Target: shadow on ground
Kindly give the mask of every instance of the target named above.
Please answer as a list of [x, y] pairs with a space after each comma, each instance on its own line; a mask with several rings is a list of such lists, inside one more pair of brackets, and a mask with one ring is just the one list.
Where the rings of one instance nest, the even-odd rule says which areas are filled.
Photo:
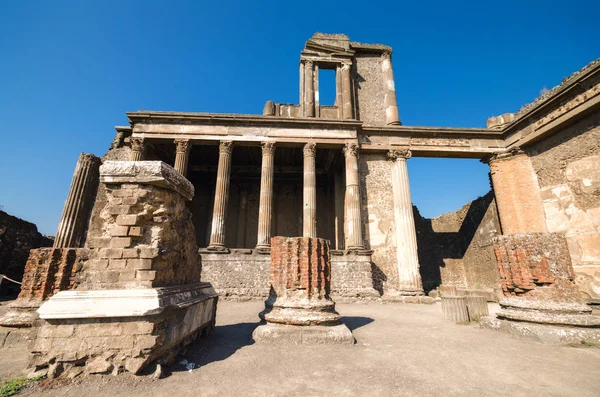
[[352, 332], [357, 329], [363, 326], [371, 323], [374, 321], [373, 319], [368, 317], [354, 316], [344, 316], [341, 320]]
[[[259, 322], [252, 323], [251, 322], [242, 323], [227, 325], [216, 326], [213, 334], [209, 336], [200, 338], [189, 346], [187, 352], [183, 356], [188, 362], [193, 363], [195, 369], [206, 365], [210, 363], [224, 360], [231, 356], [238, 350], [246, 346], [254, 344], [252, 337], [252, 333], [259, 324]], [[175, 372], [186, 371], [185, 366], [176, 363], [171, 366], [171, 371]]]

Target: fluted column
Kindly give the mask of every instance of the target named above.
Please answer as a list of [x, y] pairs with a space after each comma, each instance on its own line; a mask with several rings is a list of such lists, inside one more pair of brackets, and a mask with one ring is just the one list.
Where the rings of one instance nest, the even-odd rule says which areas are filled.
[[81, 153], [76, 166], [68, 195], [59, 224], [53, 246], [55, 248], [75, 248], [82, 247], [88, 219], [93, 202], [94, 197], [99, 183], [99, 169], [102, 159], [90, 154]]
[[308, 143], [304, 146], [303, 153], [304, 160], [303, 171], [303, 176], [304, 180], [303, 187], [303, 237], [316, 237], [316, 184], [315, 157], [316, 145], [313, 143]]
[[305, 61], [304, 66], [305, 77], [304, 78], [304, 117], [315, 117], [315, 106], [314, 83], [314, 68], [313, 61]]
[[400, 124], [397, 104], [395, 86], [394, 78], [391, 60], [391, 53], [387, 51], [383, 53], [382, 67], [384, 83], [384, 105], [386, 116], [386, 124]]
[[353, 143], [347, 143], [344, 148], [346, 177], [345, 208], [345, 223], [346, 247], [348, 251], [357, 250], [364, 250], [364, 245], [362, 235], [361, 217], [359, 180], [358, 165], [358, 145]]
[[421, 276], [420, 277], [415, 225], [410, 191], [408, 174], [406, 160], [411, 157], [411, 152], [407, 149], [402, 150], [391, 150], [388, 154], [388, 158], [393, 161], [392, 170], [392, 180], [394, 204], [394, 216], [396, 233], [397, 255], [397, 262], [399, 278], [399, 293], [403, 295], [423, 295], [423, 290]]
[[191, 146], [189, 139], [175, 139], [176, 150], [176, 154], [174, 167], [181, 175], [186, 176], [189, 158], [189, 154]]
[[246, 228], [247, 216], [248, 194], [249, 185], [246, 183], [241, 183], [238, 185], [239, 195], [239, 200], [238, 221], [236, 233], [236, 246], [239, 248], [246, 248]]
[[225, 236], [226, 214], [229, 195], [231, 157], [233, 146], [233, 141], [221, 141], [219, 147], [219, 158], [215, 194], [211, 232], [211, 237], [208, 249], [218, 251], [226, 251], [225, 242]]
[[130, 140], [131, 145], [131, 149], [130, 160], [133, 161], [141, 161], [143, 158], [144, 147], [144, 143], [145, 143], [143, 138], [133, 137]]
[[353, 119], [352, 94], [351, 82], [350, 69], [350, 64], [345, 63], [341, 65], [341, 69], [342, 93], [342, 113], [344, 119]]
[[259, 214], [258, 225], [257, 244], [256, 249], [260, 252], [268, 253], [270, 249], [272, 211], [273, 199], [273, 175], [274, 169], [273, 164], [274, 160], [275, 142], [262, 142], [262, 149], [261, 181], [260, 190]]

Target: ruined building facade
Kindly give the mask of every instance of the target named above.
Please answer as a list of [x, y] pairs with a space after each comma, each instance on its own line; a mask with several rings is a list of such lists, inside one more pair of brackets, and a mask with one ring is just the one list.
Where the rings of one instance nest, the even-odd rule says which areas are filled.
[[[315, 34], [306, 44], [299, 58], [299, 104], [266, 103], [262, 115], [219, 114], [142, 111], [127, 113], [131, 125], [118, 128], [113, 145], [103, 160], [160, 160], [174, 167], [192, 183], [195, 192], [189, 204], [204, 280], [210, 282], [221, 295], [242, 299], [268, 296], [271, 236], [297, 236], [325, 238], [331, 242], [332, 293], [338, 297], [422, 301], [425, 293], [443, 283], [463, 288], [500, 292], [500, 279], [493, 247], [494, 236], [554, 232], [565, 235], [577, 285], [585, 298], [600, 299], [600, 62], [596, 61], [564, 80], [562, 84], [518, 111], [489, 119], [486, 128], [456, 128], [403, 126], [398, 112], [390, 46], [351, 42], [346, 35]], [[406, 163], [416, 156], [474, 158], [489, 163], [493, 192], [459, 211], [428, 221], [413, 211]], [[95, 234], [102, 227], [101, 212], [106, 206], [106, 188], [101, 184], [96, 194], [75, 193], [94, 201], [91, 212], [81, 211], [80, 218], [61, 221], [57, 241], [75, 241], [78, 247], [84, 245], [81, 233]], [[319, 101], [319, 70], [335, 70], [336, 92], [334, 106], [322, 106]], [[66, 237], [68, 222], [77, 230], [74, 237]]]

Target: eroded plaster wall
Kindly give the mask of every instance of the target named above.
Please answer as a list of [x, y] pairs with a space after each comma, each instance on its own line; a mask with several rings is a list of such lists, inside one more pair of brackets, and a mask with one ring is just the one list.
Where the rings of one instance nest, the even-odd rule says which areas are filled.
[[352, 69], [353, 79], [355, 86], [354, 88], [357, 100], [357, 104], [355, 104], [356, 113], [356, 118], [362, 121], [367, 125], [386, 125], [386, 118], [384, 104], [384, 84], [382, 70], [382, 59], [380, 55], [364, 56], [355, 58], [355, 63]]
[[594, 298], [600, 298], [600, 114], [596, 113], [587, 117], [527, 149], [539, 181], [548, 231], [565, 233], [569, 247], [573, 266], [576, 273], [576, 281], [582, 292]]
[[361, 153], [359, 159], [359, 167], [362, 201], [363, 233], [365, 240], [366, 248], [373, 250], [372, 259], [373, 263], [372, 267], [374, 288], [380, 292], [398, 288], [398, 275], [396, 253], [396, 240], [394, 216], [394, 206], [392, 184], [392, 163], [386, 159], [386, 153]]

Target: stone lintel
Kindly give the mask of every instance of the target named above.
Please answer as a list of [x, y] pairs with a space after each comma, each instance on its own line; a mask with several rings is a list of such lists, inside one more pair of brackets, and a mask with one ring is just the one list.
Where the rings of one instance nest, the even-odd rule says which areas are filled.
[[102, 183], [109, 184], [135, 183], [153, 185], [172, 190], [178, 193], [188, 200], [191, 200], [194, 196], [194, 187], [189, 181], [172, 167], [161, 161], [106, 161], [100, 168], [100, 179]]
[[196, 283], [198, 284], [182, 285], [162, 288], [119, 290], [62, 291], [53, 296], [37, 310], [40, 318], [47, 320], [54, 319], [95, 318], [128, 317], [140, 317], [159, 314], [169, 308], [184, 308], [204, 300], [217, 297], [217, 294], [209, 283]]

